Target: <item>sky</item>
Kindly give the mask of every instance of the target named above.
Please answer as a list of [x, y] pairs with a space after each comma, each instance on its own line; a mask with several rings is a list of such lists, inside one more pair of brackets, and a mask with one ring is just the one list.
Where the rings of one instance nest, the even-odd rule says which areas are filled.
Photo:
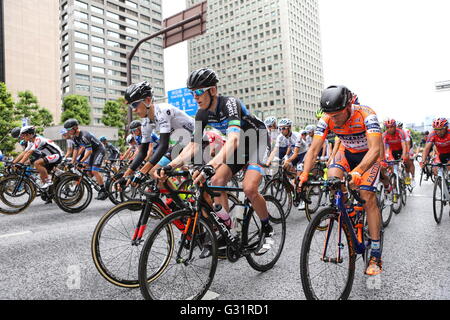
[[[450, 0], [380, 0], [376, 1], [360, 0], [319, 0], [324, 80], [325, 87], [334, 84], [343, 84], [358, 95], [361, 103], [372, 107], [377, 113], [380, 120], [390, 117], [406, 123], [420, 123], [428, 116], [435, 117], [439, 116], [450, 117], [450, 92], [436, 92], [434, 86], [437, 81], [450, 80]], [[165, 50], [165, 62], [166, 90], [184, 87], [188, 71], [187, 44], [183, 43]], [[163, 0], [163, 16], [168, 17], [186, 8], [186, 0]]]

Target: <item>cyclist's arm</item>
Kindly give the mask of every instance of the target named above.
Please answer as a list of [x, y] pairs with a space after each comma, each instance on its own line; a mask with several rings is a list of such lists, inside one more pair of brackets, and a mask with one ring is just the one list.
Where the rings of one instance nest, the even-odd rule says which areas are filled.
[[266, 165], [270, 165], [270, 164], [274, 158], [275, 156], [278, 152], [279, 148], [275, 146], [274, 149], [269, 156], [268, 160], [267, 161]]
[[324, 137], [314, 136], [314, 137], [307, 153], [305, 156], [304, 165], [304, 170], [303, 174], [308, 175], [314, 167], [317, 157], [322, 149], [323, 145]]
[[236, 151], [239, 146], [240, 140], [240, 128], [239, 131], [232, 131], [227, 134], [227, 139], [224, 145], [220, 151], [220, 152], [207, 164], [212, 166], [216, 169], [226, 162], [226, 159], [230, 156]]
[[83, 158], [78, 162], [82, 163], [85, 162], [88, 158], [89, 160], [90, 155], [94, 152], [93, 151], [91, 148], [87, 148], [86, 150], [85, 148], [85, 153]]
[[150, 161], [148, 160], [152, 157], [153, 153], [153, 143], [150, 143], [149, 145], [149, 149], [147, 155], [144, 160], [145, 161]]
[[124, 177], [130, 175], [137, 170], [137, 168], [141, 165], [144, 160], [146, 155], [147, 155], [149, 146], [149, 143], [142, 143], [139, 147], [138, 152], [133, 161], [127, 170], [124, 174]]
[[170, 133], [161, 133], [160, 135], [160, 139], [159, 144], [157, 148], [150, 159], [144, 166], [140, 171], [145, 174], [149, 172], [161, 159], [166, 153], [168, 151], [170, 138]]
[[289, 158], [286, 160], [290, 163], [291, 163], [298, 157], [300, 148], [299, 147], [295, 147], [294, 150], [293, 155]]
[[22, 158], [17, 162], [24, 164], [30, 157], [33, 153], [34, 149], [30, 149], [32, 150], [25, 151], [22, 156]]
[[194, 142], [190, 142], [177, 157], [170, 162], [169, 165], [170, 166], [175, 169], [176, 168], [180, 168], [196, 154], [200, 148], [199, 149], [199, 144], [198, 144]]
[[409, 151], [408, 148], [407, 143], [404, 141], [401, 142], [402, 146], [402, 159], [405, 159], [407, 156]]
[[431, 149], [432, 151], [433, 144], [432, 142], [428, 142], [428, 144], [427, 142], [423, 151], [422, 157], [422, 161], [425, 163], [427, 162], [427, 158], [430, 153]]

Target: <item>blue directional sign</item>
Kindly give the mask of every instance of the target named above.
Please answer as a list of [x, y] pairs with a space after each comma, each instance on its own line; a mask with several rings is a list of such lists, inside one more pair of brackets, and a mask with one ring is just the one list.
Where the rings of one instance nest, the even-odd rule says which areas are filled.
[[168, 91], [168, 103], [171, 104], [184, 111], [190, 116], [195, 116], [198, 109], [198, 105], [193, 96], [187, 88], [181, 88], [174, 90]]

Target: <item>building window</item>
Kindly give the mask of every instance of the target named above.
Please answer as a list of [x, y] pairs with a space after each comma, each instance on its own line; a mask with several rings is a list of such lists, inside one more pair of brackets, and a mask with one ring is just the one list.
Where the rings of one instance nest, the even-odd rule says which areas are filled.
[[75, 78], [78, 80], [86, 81], [90, 81], [90, 76], [88, 75], [80, 74], [76, 73], [78, 74], [75, 74]]
[[76, 90], [79, 91], [89, 92], [90, 91], [90, 87], [89, 85], [85, 85], [77, 84], [76, 86]]
[[75, 52], [74, 56], [76, 59], [85, 60], [89, 60], [89, 56], [90, 55], [86, 54]]
[[73, 64], [75, 65], [75, 69], [87, 71], [89, 71], [89, 65], [78, 63]]
[[89, 45], [79, 42], [75, 42], [74, 44], [75, 48], [77, 48], [85, 50], [89, 50]]
[[75, 0], [74, 3], [75, 5], [87, 10], [88, 8], [88, 7], [87, 3], [82, 2], [77, 0]]
[[97, 67], [93, 66], [92, 68], [92, 72], [103, 74], [105, 74], [105, 69], [100, 67]]

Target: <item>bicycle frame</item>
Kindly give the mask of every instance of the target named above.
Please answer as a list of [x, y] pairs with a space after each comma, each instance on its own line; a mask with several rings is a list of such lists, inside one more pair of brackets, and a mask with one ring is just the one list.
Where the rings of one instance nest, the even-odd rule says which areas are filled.
[[[356, 250], [356, 254], [364, 254], [366, 249], [366, 245], [363, 240], [359, 241], [354, 229], [355, 229], [355, 225], [353, 224], [347, 211], [343, 200], [344, 194], [341, 190], [337, 190], [334, 199], [335, 202], [334, 205], [338, 210], [339, 214], [338, 222], [339, 232], [339, 243], [341, 243], [342, 238], [343, 222], [347, 226], [350, 233], [352, 243]], [[323, 258], [327, 257], [326, 256], [326, 249], [328, 245], [328, 240], [331, 234], [332, 224], [327, 231], [327, 242], [324, 251]], [[361, 217], [363, 211], [359, 211], [359, 215], [357, 215], [355, 221], [358, 221]], [[339, 261], [342, 248], [343, 247], [339, 246], [338, 251], [338, 261]], [[362, 229], [362, 226], [358, 227]], [[332, 262], [331, 260], [327, 262]]]
[[438, 167], [438, 177], [440, 177], [441, 183], [441, 187], [443, 191], [444, 201], [449, 201], [450, 199], [450, 195], [448, 187], [448, 172], [447, 167], [450, 166], [450, 164], [445, 165], [441, 164], [437, 165], [433, 165]]

